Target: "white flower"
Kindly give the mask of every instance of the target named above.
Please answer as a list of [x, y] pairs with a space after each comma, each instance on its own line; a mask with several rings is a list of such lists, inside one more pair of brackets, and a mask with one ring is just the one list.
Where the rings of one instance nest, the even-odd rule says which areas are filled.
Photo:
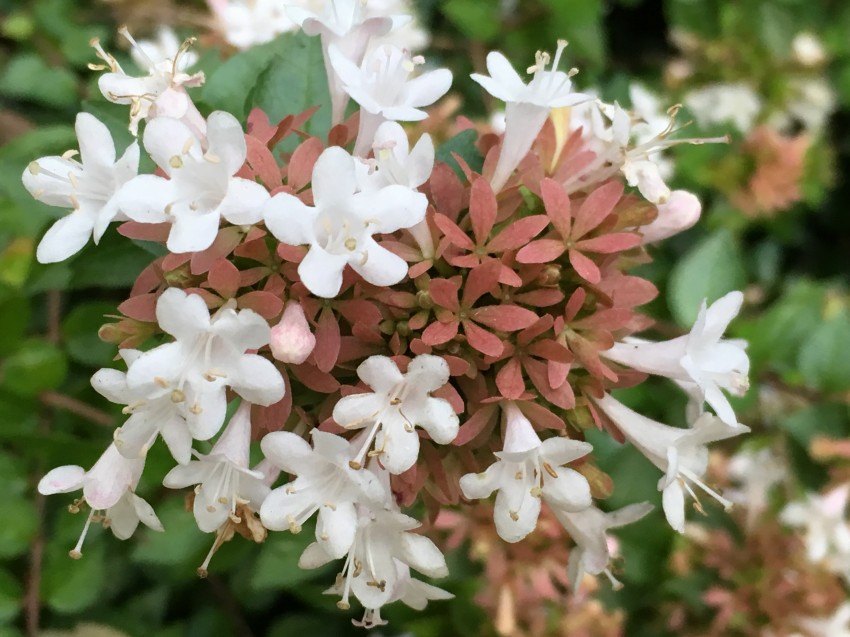
[[402, 185], [414, 190], [426, 183], [432, 173], [435, 157], [435, 149], [430, 135], [424, 133], [411, 150], [407, 135], [402, 126], [395, 122], [384, 122], [377, 130], [373, 143], [374, 159], [370, 160], [371, 170], [361, 176], [360, 184], [363, 191], [373, 191], [391, 185]]
[[490, 52], [487, 57], [487, 68], [490, 75], [472, 74], [472, 78], [493, 96], [506, 102], [505, 134], [498, 162], [491, 183], [495, 192], [502, 189], [519, 163], [527, 154], [553, 108], [570, 106], [589, 99], [584, 95], [572, 92], [571, 73], [565, 73], [557, 70], [566, 42], [560, 40], [551, 70], [545, 70], [550, 59], [547, 53], [538, 53], [535, 65], [527, 70], [534, 75], [528, 84], [524, 83], [505, 56], [498, 52]]
[[368, 358], [357, 369], [358, 377], [375, 391], [369, 393], [350, 395], [339, 400], [334, 408], [333, 419], [346, 429], [369, 428], [361, 451], [355, 459], [355, 463], [362, 464], [374, 440], [376, 450], [369, 455], [377, 457], [382, 465], [393, 474], [401, 474], [416, 463], [420, 445], [416, 427], [424, 428], [437, 444], [449, 444], [457, 436], [460, 420], [447, 400], [431, 397], [430, 393], [444, 386], [449, 380], [449, 366], [441, 356], [421, 355], [411, 360], [406, 374], [402, 374], [391, 358], [376, 355]]
[[400, 15], [410, 19], [402, 24], [396, 23], [389, 33], [379, 36], [373, 36], [370, 42], [370, 48], [377, 48], [384, 45], [389, 45], [415, 52], [423, 50], [430, 44], [431, 36], [416, 17], [416, 4], [408, 0], [369, 0], [364, 7], [366, 18], [392, 16], [397, 19]]
[[449, 90], [452, 82], [452, 73], [446, 69], [432, 70], [411, 79], [416, 66], [425, 63], [423, 58], [410, 56], [409, 52], [394, 47], [384, 46], [368, 54], [359, 67], [349, 59], [335, 46], [330, 46], [328, 53], [337, 77], [349, 96], [361, 106], [360, 125], [354, 153], [363, 157], [372, 146], [377, 128], [385, 121], [423, 121], [428, 114], [420, 108], [433, 104]]
[[785, 117], [797, 121], [808, 131], [819, 134], [826, 126], [830, 117], [837, 107], [837, 100], [835, 92], [831, 85], [826, 79], [819, 77], [813, 78], [796, 78], [789, 81], [790, 98], [786, 106], [787, 113]]
[[579, 589], [584, 573], [594, 575], [605, 574], [617, 589], [621, 586], [608, 568], [611, 557], [607, 532], [611, 528], [622, 527], [637, 521], [649, 513], [654, 508], [647, 502], [627, 506], [612, 512], [604, 512], [593, 505], [579, 511], [570, 511], [558, 508], [554, 508], [554, 514], [568, 532], [577, 545], [570, 553], [568, 568], [568, 577], [575, 592]]
[[140, 175], [126, 184], [118, 194], [119, 203], [127, 216], [141, 223], [172, 223], [167, 243], [168, 249], [174, 253], [197, 252], [208, 248], [217, 236], [221, 217], [235, 225], [255, 224], [262, 219], [262, 206], [270, 198], [266, 189], [254, 181], [234, 176], [244, 164], [247, 152], [243, 131], [238, 121], [228, 113], [219, 111], [211, 114], [207, 122], [206, 147], [183, 122], [162, 116], [149, 123], [144, 134], [145, 149], [169, 178], [152, 175]]
[[367, 16], [365, 10], [365, 3], [360, 0], [326, 0], [322, 13], [296, 6], [287, 7], [287, 12], [290, 18], [303, 29], [306, 34], [312, 36], [319, 35], [321, 40], [332, 105], [332, 121], [334, 125], [341, 123], [344, 119], [348, 96], [341, 80], [337, 75], [329, 54], [331, 44], [354, 65], [361, 64], [371, 38], [389, 33], [393, 28], [409, 21], [408, 16], [399, 16], [391, 17], [387, 14], [374, 14]]
[[125, 27], [118, 31], [129, 41], [136, 53], [135, 57], [149, 74], [143, 77], [134, 77], [127, 74], [112, 55], [105, 52], [96, 39], [92, 44], [98, 55], [107, 65], [102, 67], [91, 67], [100, 70], [110, 70], [99, 78], [98, 85], [105, 98], [113, 103], [131, 105], [129, 130], [136, 136], [140, 120], [163, 115], [183, 120], [190, 126], [202, 126], [203, 120], [186, 92], [186, 88], [201, 86], [204, 81], [204, 73], [188, 74], [183, 71], [190, 65], [180, 60], [193, 40], [188, 40], [181, 45], [173, 56], [165, 59], [154, 59], [148, 56], [145, 50], [135, 41]]
[[727, 490], [726, 495], [729, 500], [746, 508], [747, 512], [747, 527], [752, 529], [760, 514], [767, 509], [769, 502], [769, 495], [772, 487], [783, 480], [788, 470], [769, 447], [755, 451], [742, 451], [734, 455], [729, 462], [728, 469], [730, 477], [741, 487]]
[[193, 439], [208, 440], [220, 430], [226, 410], [226, 388], [230, 387], [245, 400], [262, 405], [270, 405], [279, 401], [284, 395], [284, 382], [278, 370], [265, 357], [245, 352], [260, 348], [269, 342], [270, 328], [264, 319], [250, 309], [244, 309], [238, 312], [227, 304], [211, 318], [202, 297], [169, 287], [158, 299], [156, 310], [157, 320], [163, 331], [174, 336], [175, 341], [161, 345], [144, 353], [133, 361], [127, 372], [127, 387], [143, 395], [156, 396], [157, 387], [177, 404], [185, 401], [187, 422]]
[[196, 454], [198, 460], [174, 468], [165, 476], [163, 483], [167, 488], [178, 489], [196, 485], [193, 510], [199, 529], [206, 533], [216, 532], [229, 520], [237, 524], [241, 522], [237, 507], [246, 506], [258, 512], [270, 489], [264, 482], [265, 476], [261, 471], [249, 470], [249, 459], [251, 430], [250, 415], [251, 404], [244, 400], [235, 413], [208, 455]]
[[71, 213], [54, 223], [42, 239], [37, 249], [37, 260], [42, 263], [59, 262], [80, 251], [92, 237], [98, 243], [109, 223], [117, 218], [125, 218], [121, 213], [116, 194], [122, 185], [137, 175], [139, 160], [139, 148], [136, 142], [132, 143], [117, 162], [114, 142], [108, 128], [95, 117], [87, 113], [78, 113], [75, 128], [80, 148], [80, 162], [72, 159], [74, 153], [69, 152], [62, 156], [44, 157], [30, 163], [22, 177], [23, 184], [34, 198], [48, 205], [75, 209]]
[[[357, 513], [357, 526], [355, 535], [336, 585], [329, 591], [342, 595], [337, 607], [346, 610], [350, 607], [349, 598], [352, 593], [367, 610], [363, 623], [367, 627], [381, 625], [380, 608], [396, 599], [400, 599], [409, 583], [404, 579], [410, 575], [397, 567], [398, 562], [431, 577], [445, 577], [448, 573], [444, 556], [431, 540], [423, 536], [408, 532], [420, 526], [419, 521], [395, 511], [385, 510], [374, 511], [361, 505]], [[306, 548], [299, 561], [299, 567], [306, 569], [319, 568], [337, 557], [327, 552], [325, 546], [315, 542]], [[434, 587], [429, 587], [418, 594], [414, 590], [412, 600], [422, 602], [422, 592], [426, 600], [443, 598]]]
[[846, 520], [848, 496], [850, 492], [850, 484], [843, 484], [822, 495], [809, 493], [804, 502], [793, 502], [787, 505], [780, 514], [780, 520], [788, 526], [805, 529], [804, 540], [808, 559], [814, 563], [826, 563], [830, 570], [845, 570], [832, 568], [835, 565], [844, 566], [850, 556], [850, 525]]
[[279, 323], [271, 329], [270, 349], [274, 358], [285, 363], [299, 365], [305, 362], [316, 346], [316, 338], [310, 329], [303, 309], [300, 303], [291, 300], [286, 306]]
[[245, 49], [271, 41], [279, 34], [296, 30], [298, 25], [289, 18], [286, 9], [291, 2], [283, 3], [278, 0], [207, 0], [215, 15], [218, 29], [224, 36], [228, 43], [239, 49]]
[[74, 512], [79, 511], [81, 504], [86, 503], [91, 509], [80, 537], [75, 547], [69, 554], [77, 560], [82, 556], [82, 546], [91, 523], [99, 522], [110, 529], [116, 538], [126, 540], [132, 535], [140, 522], [157, 531], [163, 531], [162, 525], [150, 505], [134, 493], [144, 467], [144, 458], [130, 460], [122, 456], [114, 445], [110, 445], [88, 472], [79, 466], [70, 465], [58, 467], [47, 473], [38, 484], [39, 494], [48, 495], [83, 490], [83, 497], [68, 508]]
[[581, 511], [592, 504], [590, 489], [586, 479], [575, 470], [562, 466], [589, 453], [593, 449], [590, 444], [559, 437], [551, 438], [541, 442], [529, 421], [511, 401], [503, 406], [507, 423], [503, 451], [494, 454], [500, 459], [482, 473], [464, 475], [459, 482], [465, 498], [474, 499], [488, 498], [494, 490], [498, 490], [494, 511], [494, 520], [497, 532], [502, 539], [512, 543], [520, 541], [535, 529], [543, 498], [553, 510]]
[[667, 377], [676, 381], [701, 402], [707, 402], [721, 419], [731, 427], [738, 423], [733, 410], [721, 387], [734, 395], [743, 395], [748, 388], [749, 360], [745, 351], [745, 345], [742, 341], [722, 339], [722, 335], [731, 321], [739, 312], [743, 301], [743, 293], [736, 291], [727, 294], [707, 308], [704, 300], [695, 324], [688, 335], [657, 343], [632, 339], [617, 343], [610, 349], [600, 353], [608, 359], [643, 372]]
[[299, 436], [289, 432], [273, 432], [264, 437], [261, 443], [262, 452], [270, 462], [284, 471], [297, 476], [295, 480], [272, 491], [261, 507], [260, 514], [263, 524], [270, 530], [289, 530], [294, 533], [300, 532], [302, 526], [317, 510], [316, 539], [331, 559], [341, 557], [349, 551], [354, 541], [357, 524], [356, 503], [361, 502], [385, 502], [388, 495], [372, 471], [352, 469], [352, 445], [342, 437], [312, 429], [313, 448]]
[[807, 637], [850, 637], [850, 602], [845, 602], [837, 608], [832, 616], [824, 618], [802, 618], [797, 620], [797, 624], [807, 632]]
[[161, 25], [156, 33], [156, 39], [150, 40], [140, 40], [130, 51], [131, 56], [136, 64], [142, 69], [146, 71], [160, 63], [176, 61], [178, 71], [184, 71], [198, 62], [198, 55], [191, 51], [183, 51], [181, 42], [171, 27]]
[[[192, 433], [186, 421], [186, 393], [166, 385], [145, 386], [138, 388], [127, 385], [126, 373], [114, 369], [104, 368], [95, 373], [91, 380], [93, 388], [112, 402], [126, 405], [123, 411], [130, 418], [114, 432], [114, 444], [123, 456], [130, 459], [144, 457], [148, 447], [157, 435], [161, 434], [173, 457], [183, 465], [191, 459]], [[143, 354], [140, 350], [123, 349], [118, 352], [128, 367]]]
[[642, 226], [638, 229], [642, 236], [644, 244], [655, 243], [675, 235], [688, 229], [695, 225], [701, 216], [701, 204], [698, 198], [693, 194], [683, 190], [676, 190], [671, 192], [666, 202], [661, 204], [657, 205], [657, 217], [649, 224]]
[[822, 43], [815, 34], [808, 32], [800, 32], [794, 38], [791, 45], [793, 54], [797, 61], [804, 66], [809, 67], [815, 67], [824, 63], [827, 59], [827, 55]]
[[290, 245], [309, 245], [310, 249], [298, 268], [298, 273], [305, 286], [316, 296], [331, 298], [337, 295], [342, 285], [342, 273], [347, 263], [370, 284], [381, 286], [394, 285], [403, 279], [408, 269], [404, 260], [377, 244], [372, 235], [392, 232], [415, 225], [424, 218], [427, 205], [427, 197], [403, 186], [392, 185], [372, 193], [358, 192], [355, 159], [340, 147], [330, 147], [321, 154], [314, 167], [312, 178], [312, 188], [315, 207], [309, 207], [296, 197], [286, 193], [279, 193], [266, 204], [264, 211], [266, 226], [278, 240]]
[[733, 437], [751, 431], [748, 427], [738, 424], [729, 425], [710, 414], [704, 414], [694, 423], [692, 428], [679, 428], [668, 426], [645, 417], [630, 409], [606, 393], [602, 399], [597, 399], [596, 403], [622, 433], [624, 437], [665, 474], [660, 480], [658, 487], [662, 494], [663, 509], [671, 527], [681, 533], [685, 530], [685, 493], [690, 494], [694, 499], [698, 509], [701, 505], [690, 484], [696, 485], [716, 499], [728, 510], [732, 504], [701, 481], [708, 467], [708, 443]]
[[743, 134], [749, 133], [762, 108], [762, 101], [758, 94], [749, 86], [743, 83], [722, 84], [709, 85], [689, 92], [684, 99], [684, 103], [693, 114], [699, 125], [703, 127], [718, 124], [731, 123]]

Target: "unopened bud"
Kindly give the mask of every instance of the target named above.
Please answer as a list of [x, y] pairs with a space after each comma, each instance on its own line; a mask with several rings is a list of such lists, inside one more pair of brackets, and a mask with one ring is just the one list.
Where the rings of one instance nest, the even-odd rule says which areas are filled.
[[813, 67], [821, 65], [826, 61], [826, 53], [822, 44], [815, 35], [809, 32], [801, 32], [796, 35], [792, 42], [792, 51], [795, 59], [802, 65], [808, 67]]
[[286, 307], [279, 323], [271, 329], [271, 336], [270, 347], [274, 358], [285, 363], [296, 364], [301, 364], [309, 357], [316, 345], [316, 338], [311, 331], [304, 312], [300, 304], [296, 302], [289, 302]]
[[701, 203], [695, 195], [683, 190], [677, 190], [672, 192], [667, 202], [657, 206], [658, 214], [655, 220], [649, 224], [640, 228], [645, 244], [657, 242], [684, 231], [696, 224], [700, 217], [701, 211]]

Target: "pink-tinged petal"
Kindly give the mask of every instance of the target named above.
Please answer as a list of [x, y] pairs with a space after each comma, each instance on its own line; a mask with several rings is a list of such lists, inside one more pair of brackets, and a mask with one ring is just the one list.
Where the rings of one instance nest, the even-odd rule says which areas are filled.
[[569, 250], [569, 260], [578, 275], [592, 284], [599, 283], [601, 279], [601, 273], [597, 265], [589, 258], [577, 250]]
[[180, 341], [190, 341], [210, 328], [210, 314], [205, 302], [199, 295], [189, 294], [178, 288], [169, 288], [160, 295], [156, 305], [156, 320], [160, 327]]
[[598, 237], [578, 241], [575, 245], [577, 250], [607, 254], [620, 252], [628, 250], [640, 245], [641, 241], [640, 236], [634, 233], [623, 232], [619, 233], [606, 234]]
[[295, 246], [314, 243], [316, 239], [313, 223], [317, 215], [316, 209], [306, 205], [298, 198], [287, 193], [279, 193], [266, 202], [263, 208], [263, 216], [266, 226], [278, 240], [289, 245]]
[[166, 207], [170, 205], [176, 198], [172, 183], [168, 180], [154, 175], [140, 175], [135, 177], [122, 186], [116, 195], [118, 207], [129, 218], [140, 223], [151, 224], [170, 222], [171, 218], [165, 213]]
[[549, 218], [544, 215], [536, 215], [517, 220], [502, 230], [488, 245], [488, 250], [497, 253], [509, 250], [515, 250], [526, 245], [549, 225]]
[[253, 354], [246, 354], [240, 357], [238, 365], [238, 377], [230, 379], [230, 386], [244, 399], [252, 403], [264, 406], [272, 405], [282, 399], [285, 391], [283, 379], [280, 373], [274, 365], [264, 357]]
[[469, 345], [480, 352], [488, 356], [497, 357], [501, 355], [504, 349], [504, 345], [500, 338], [488, 331], [478, 326], [471, 321], [463, 321], [464, 329]]
[[340, 147], [332, 147], [325, 150], [319, 157], [314, 167], [312, 178], [312, 190], [316, 208], [325, 209], [345, 203], [357, 189], [355, 166], [353, 157]]
[[86, 471], [81, 466], [68, 465], [55, 468], [49, 472], [39, 481], [37, 491], [43, 495], [50, 495], [58, 493], [67, 493], [82, 488]]
[[564, 243], [560, 240], [546, 239], [533, 241], [521, 249], [517, 254], [516, 258], [519, 263], [530, 264], [544, 264], [553, 262], [559, 258], [566, 250]]
[[494, 305], [473, 309], [470, 314], [470, 318], [476, 322], [496, 330], [509, 332], [524, 329], [536, 323], [539, 318], [535, 312], [515, 305]]
[[522, 369], [519, 359], [515, 358], [511, 358], [499, 371], [496, 376], [495, 382], [502, 396], [509, 399], [518, 399], [525, 391], [525, 383], [523, 378]]
[[112, 170], [116, 157], [114, 142], [108, 128], [94, 116], [88, 113], [82, 112], [77, 115], [75, 126], [82, 164], [86, 170], [94, 169], [96, 171]]
[[314, 350], [314, 360], [317, 368], [323, 372], [330, 372], [335, 366], [339, 356], [341, 341], [339, 322], [332, 309], [324, 308], [319, 316], [316, 329], [316, 346]]
[[496, 259], [492, 259], [483, 263], [469, 272], [463, 290], [463, 294], [462, 301], [464, 306], [470, 307], [485, 294], [489, 293], [495, 290], [498, 285], [502, 267], [502, 263]]
[[226, 195], [218, 207], [217, 212], [229, 222], [235, 225], [251, 225], [260, 222], [263, 218], [263, 206], [270, 199], [269, 194], [263, 186], [253, 181], [240, 178], [232, 178], [229, 183]]
[[39, 244], [36, 252], [37, 260], [41, 263], [53, 263], [62, 261], [80, 251], [87, 243], [91, 237], [94, 223], [94, 218], [80, 211], [75, 211], [56, 221], [45, 234]]
[[195, 159], [201, 160], [202, 154], [201, 144], [190, 129], [181, 121], [167, 117], [158, 117], [149, 122], [144, 132], [143, 143], [147, 152], [156, 163], [167, 175], [171, 175], [175, 169], [172, 164], [175, 157], [182, 158], [186, 150]]
[[616, 181], [612, 181], [599, 187], [590, 194], [582, 204], [576, 215], [572, 235], [574, 239], [579, 239], [593, 229], [599, 226], [611, 213], [623, 194], [623, 183]]
[[498, 206], [494, 192], [487, 180], [480, 178], [473, 183], [470, 194], [469, 215], [477, 246], [482, 246], [486, 243], [496, 219]]
[[452, 81], [452, 73], [447, 69], [439, 69], [427, 72], [407, 82], [404, 87], [404, 98], [408, 105], [418, 108], [431, 105], [445, 95], [451, 87]]
[[376, 286], [385, 287], [397, 284], [407, 275], [408, 269], [407, 263], [400, 257], [380, 246], [371, 238], [366, 238], [360, 247], [365, 254], [365, 262], [360, 260], [348, 261], [351, 266], [363, 279]]
[[571, 202], [568, 195], [563, 187], [553, 180], [547, 178], [542, 181], [540, 185], [541, 193], [547, 215], [558, 232], [563, 239], [570, 238], [572, 231], [572, 223]]
[[313, 245], [310, 249], [298, 268], [298, 273], [301, 280], [311, 293], [323, 298], [333, 298], [338, 294], [342, 285], [342, 273], [349, 259], [344, 255], [338, 255], [329, 253], [317, 245]]
[[428, 345], [433, 346], [439, 345], [450, 341], [457, 336], [459, 325], [456, 319], [447, 323], [443, 323], [436, 321], [430, 324], [423, 332], [421, 337], [423, 342]]
[[244, 163], [247, 155], [247, 147], [243, 130], [238, 120], [232, 114], [222, 111], [215, 111], [208, 117], [206, 134], [208, 145], [208, 153], [219, 159], [224, 163], [229, 175], [235, 175]]
[[429, 283], [428, 291], [432, 299], [438, 306], [454, 312], [459, 311], [460, 307], [458, 299], [459, 284], [455, 281], [450, 279], [432, 279]]
[[439, 228], [452, 244], [456, 246], [470, 251], [474, 250], [475, 246], [474, 242], [453, 222], [447, 217], [439, 212], [433, 215], [434, 224]]

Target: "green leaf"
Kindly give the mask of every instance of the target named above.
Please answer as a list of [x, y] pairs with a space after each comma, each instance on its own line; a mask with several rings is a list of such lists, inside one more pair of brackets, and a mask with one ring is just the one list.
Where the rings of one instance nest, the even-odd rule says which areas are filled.
[[9, 97], [37, 102], [56, 107], [73, 107], [78, 101], [76, 78], [72, 72], [65, 68], [50, 67], [36, 54], [29, 53], [14, 57], [8, 64], [0, 79], [0, 94]]
[[208, 76], [200, 92], [200, 100], [212, 110], [225, 110], [243, 121], [249, 112], [247, 104], [248, 98], [260, 75], [276, 56], [277, 41], [250, 48], [231, 57]]
[[[603, 27], [603, 2], [599, 0], [543, 0], [552, 13], [552, 19], [548, 25], [555, 38], [568, 40], [570, 44], [567, 54], [571, 60], [578, 56], [596, 65], [603, 64], [605, 57], [605, 33]], [[554, 46], [553, 41], [546, 49]]]
[[799, 357], [799, 368], [807, 384], [814, 388], [829, 392], [846, 390], [850, 385], [850, 319], [846, 310], [842, 309], [828, 321], [819, 325], [802, 345]]
[[798, 443], [807, 449], [815, 436], [826, 436], [838, 438], [846, 438], [849, 432], [848, 427], [848, 414], [846, 406], [833, 403], [824, 403], [810, 406], [795, 412], [779, 421], [779, 427], [786, 432]]
[[31, 497], [11, 497], [4, 495], [3, 510], [4, 520], [0, 527], [0, 559], [8, 559], [22, 555], [28, 551], [30, 543], [35, 536], [38, 528], [38, 521], [36, 513]]
[[501, 33], [501, 25], [498, 12], [489, 3], [478, 0], [447, 0], [441, 7], [443, 13], [463, 34], [469, 38], [485, 42], [495, 39]]
[[119, 288], [130, 287], [139, 275], [153, 260], [149, 252], [135, 245], [128, 239], [114, 235], [110, 232], [98, 246], [90, 245], [86, 248], [80, 257], [73, 262], [73, 272], [70, 284], [73, 289], [88, 288]]
[[17, 579], [7, 571], [0, 569], [0, 623], [5, 623], [15, 618], [20, 611], [22, 594], [21, 586]]
[[22, 338], [26, 332], [30, 318], [30, 307], [26, 297], [15, 295], [0, 301], [0, 355], [8, 354], [14, 351], [20, 344]]
[[62, 336], [69, 355], [72, 359], [84, 364], [94, 367], [108, 367], [116, 352], [113, 344], [102, 342], [98, 336], [98, 329], [109, 320], [104, 317], [109, 314], [116, 314], [117, 310], [114, 304], [97, 302], [79, 305], [73, 309], [65, 319], [62, 325]]
[[67, 361], [62, 351], [52, 344], [41, 340], [31, 340], [26, 342], [13, 354], [7, 358], [0, 368], [2, 387], [22, 396], [33, 396], [46, 390], [57, 388], [64, 381], [67, 371]]
[[83, 557], [74, 561], [67, 553], [67, 548], [60, 551], [58, 547], [48, 554], [45, 564], [44, 576], [42, 584], [42, 596], [49, 607], [60, 613], [70, 614], [77, 613], [95, 604], [102, 596], [107, 576], [104, 546], [92, 541], [85, 547]]
[[321, 45], [319, 38], [311, 38], [300, 32], [296, 34], [285, 34], [274, 41], [276, 55], [259, 76], [251, 98], [251, 105], [262, 109], [274, 123], [291, 114], [298, 114], [318, 105], [322, 106], [304, 126], [305, 131], [314, 136], [325, 137], [330, 128], [330, 98]]
[[481, 171], [483, 167], [483, 160], [475, 144], [477, 137], [476, 131], [470, 129], [463, 131], [450, 139], [440, 146], [436, 152], [436, 160], [446, 163], [453, 169], [459, 178], [464, 179], [464, 174], [458, 163], [452, 155], [456, 154], [462, 158], [469, 166], [473, 170], [477, 172]]
[[214, 535], [203, 535], [198, 529], [192, 514], [184, 509], [182, 499], [173, 498], [164, 502], [162, 506], [157, 508], [156, 512], [166, 532], [158, 532], [145, 528], [134, 538], [135, 546], [132, 552], [132, 559], [137, 562], [159, 566], [172, 565], [186, 565], [189, 573], [194, 576], [194, 570], [188, 568], [201, 552], [205, 552], [214, 539]]
[[317, 578], [317, 571], [305, 571], [297, 567], [299, 557], [309, 543], [314, 540], [313, 533], [306, 529], [298, 534], [271, 533], [263, 545], [251, 578], [251, 587], [255, 590], [279, 589], [290, 590], [306, 581]]
[[725, 230], [719, 230], [701, 242], [675, 266], [671, 274], [668, 293], [668, 301], [672, 314], [682, 326], [691, 326], [696, 318], [703, 300], [711, 303], [730, 291], [742, 288], [746, 281], [741, 251], [736, 239], [732, 234]]

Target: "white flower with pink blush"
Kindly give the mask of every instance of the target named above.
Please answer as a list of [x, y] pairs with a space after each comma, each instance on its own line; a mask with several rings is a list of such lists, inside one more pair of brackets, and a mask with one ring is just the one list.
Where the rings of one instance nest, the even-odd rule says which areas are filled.
[[139, 162], [139, 147], [135, 141], [128, 147], [121, 158], [116, 160], [116, 151], [112, 136], [107, 127], [95, 117], [87, 113], [78, 113], [75, 128], [80, 149], [80, 161], [73, 159], [75, 152], [68, 152], [61, 156], [43, 157], [30, 163], [22, 176], [23, 185], [35, 199], [49, 205], [64, 208], [72, 208], [73, 212], [55, 222], [44, 236], [38, 246], [36, 254], [39, 263], [50, 263], [62, 261], [80, 251], [92, 237], [97, 244], [111, 221], [125, 218], [120, 209], [117, 194], [120, 188], [137, 175]]
[[316, 338], [311, 330], [302, 306], [296, 301], [290, 301], [286, 305], [279, 323], [271, 329], [270, 349], [274, 358], [285, 363], [299, 365], [305, 362], [316, 346]]
[[237, 226], [257, 224], [262, 219], [262, 206], [270, 198], [266, 189], [255, 181], [235, 176], [245, 162], [247, 149], [244, 133], [237, 119], [227, 112], [218, 111], [211, 114], [207, 121], [206, 140], [200, 140], [182, 121], [160, 116], [149, 123], [143, 137], [145, 149], [167, 176], [140, 175], [124, 185], [118, 196], [119, 204], [129, 218], [141, 223], [170, 223], [171, 227], [166, 246], [173, 253], [199, 252], [208, 248], [216, 238], [222, 218]]

